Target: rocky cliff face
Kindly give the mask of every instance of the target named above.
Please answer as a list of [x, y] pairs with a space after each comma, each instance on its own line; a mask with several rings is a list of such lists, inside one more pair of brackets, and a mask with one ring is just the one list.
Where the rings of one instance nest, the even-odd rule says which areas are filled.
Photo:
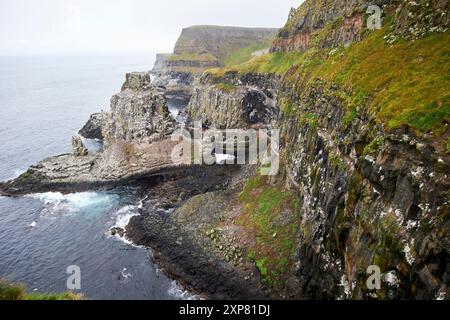
[[197, 86], [188, 107], [188, 117], [190, 122], [201, 121], [205, 127], [211, 126], [216, 128], [225, 129], [245, 128], [258, 124], [270, 125], [277, 117], [279, 111], [276, 94], [276, 87], [277, 81], [276, 77], [268, 77], [250, 74], [240, 77], [236, 74], [229, 74], [221, 78], [210, 79], [207, 74], [202, 77], [199, 87]]
[[[420, 105], [428, 101], [406, 100], [388, 114], [379, 115], [380, 109], [386, 111], [392, 101], [383, 101], [378, 94], [384, 85], [375, 82], [369, 87], [362, 85], [365, 93], [354, 94], [358, 71], [347, 72], [338, 61], [350, 54], [353, 64], [372, 55], [378, 57], [373, 66], [380, 75], [377, 81], [385, 81], [390, 76], [404, 79], [406, 72], [398, 69], [402, 64], [413, 65], [414, 53], [419, 54], [422, 61], [439, 63], [439, 53], [434, 57], [432, 51], [442, 52], [448, 26], [447, 3], [440, 1], [428, 2], [380, 1], [376, 3], [383, 8], [385, 21], [392, 21], [385, 30], [370, 36], [365, 26], [367, 2], [361, 1], [307, 1], [297, 10], [293, 11], [286, 27], [281, 30], [271, 50], [279, 54], [222, 72], [213, 71], [204, 76], [189, 106], [190, 115], [219, 127], [247, 127], [251, 122], [245, 115], [245, 97], [252, 92], [270, 92], [274, 99], [256, 112], [282, 128], [282, 169], [279, 175], [265, 182], [258, 177], [248, 180], [247, 185], [224, 212], [218, 238], [222, 240], [238, 238], [233, 245], [243, 248], [254, 262], [265, 284], [282, 297], [366, 299], [448, 299], [450, 260], [449, 189], [450, 161], [448, 147], [448, 97], [424, 110], [417, 109], [406, 118], [397, 118], [396, 112], [402, 111], [406, 115], [411, 104]], [[445, 89], [439, 85], [443, 75], [435, 69], [427, 69], [422, 63], [421, 78], [431, 77], [434, 84], [417, 83], [413, 90], [429, 90], [434, 92], [427, 103], [445, 94]], [[370, 290], [366, 284], [368, 266], [381, 268], [381, 290]], [[284, 70], [276, 65], [297, 58], [277, 77], [271, 73], [255, 75], [253, 70]], [[381, 71], [389, 61], [384, 55], [400, 57], [396, 73]], [[295, 242], [294, 260], [290, 253], [274, 254], [285, 250], [283, 244]], [[432, 125], [423, 123], [433, 112], [439, 113]], [[341, 45], [359, 41], [363, 42], [343, 50]], [[282, 54], [287, 51], [305, 51], [303, 55]], [[251, 100], [252, 108], [268, 98]], [[288, 221], [293, 232], [286, 236], [285, 225]], [[401, 39], [419, 41], [392, 45]], [[396, 94], [400, 96], [406, 87], [397, 86]], [[259, 79], [251, 84], [244, 79]], [[239, 240], [239, 234], [250, 241]], [[409, 17], [420, 17], [414, 22]], [[265, 243], [257, 242], [266, 237]], [[290, 209], [288, 203], [296, 203]], [[416, 97], [416, 91], [409, 94]]]
[[[138, 244], [151, 246], [167, 271], [190, 288], [204, 292], [214, 298], [253, 298], [258, 297], [332, 299], [449, 299], [450, 255], [449, 183], [450, 161], [448, 78], [448, 1], [373, 1], [383, 8], [384, 28], [369, 33], [365, 25], [368, 2], [360, 0], [338, 1], [306, 1], [300, 8], [291, 12], [288, 22], [275, 39], [272, 51], [238, 66], [205, 72], [201, 77], [188, 70], [172, 70], [166, 56], [159, 57], [155, 70], [158, 77], [152, 84], [147, 73], [128, 74], [121, 92], [113, 97], [104, 125], [94, 116], [87, 128], [97, 134], [100, 126], [107, 148], [100, 155], [65, 155], [45, 160], [14, 181], [0, 185], [0, 193], [13, 194], [53, 190], [69, 191], [127, 183], [134, 178], [177, 173], [150, 190], [141, 215], [132, 220], [127, 231]], [[281, 129], [280, 172], [274, 177], [262, 177], [256, 166], [198, 167], [185, 163], [172, 163], [170, 156], [175, 143], [166, 138], [174, 129], [173, 119], [168, 116], [167, 99], [181, 97], [188, 102], [188, 124], [198, 120], [206, 127], [229, 128], [276, 127]], [[247, 30], [213, 28], [206, 31], [202, 27], [185, 29], [174, 53], [222, 57], [222, 48], [213, 41], [202, 42], [210, 36], [220, 39], [233, 31], [243, 38], [256, 36]], [[367, 286], [369, 266], [380, 269], [381, 289], [373, 290]], [[161, 201], [160, 207], [154, 207], [155, 198]]]
[[107, 121], [109, 117], [108, 113], [104, 112], [100, 112], [102, 113], [96, 113], [92, 115], [88, 121], [79, 132], [79, 134], [85, 138], [90, 139], [104, 140], [103, 134], [103, 130], [106, 126]]
[[[271, 52], [305, 51], [311, 47], [319, 47], [323, 48], [334, 47], [360, 40], [365, 27], [367, 17], [366, 12], [369, 6], [376, 5], [382, 9], [382, 17], [390, 16], [394, 21], [392, 37], [401, 36], [410, 39], [416, 39], [436, 31], [445, 32], [448, 26], [449, 20], [448, 1], [444, 0], [428, 1], [386, 0], [369, 1], [359, 0], [336, 1], [332, 0], [317, 1], [313, 0], [307, 0], [296, 10], [291, 11], [288, 22], [280, 31], [272, 47]], [[328, 32], [320, 34], [318, 33], [327, 27]]]
[[111, 110], [105, 127], [103, 131], [103, 135], [107, 144], [120, 140], [131, 142], [151, 142], [165, 137], [173, 131], [173, 119], [170, 118], [164, 95], [157, 91], [151, 84], [150, 75], [147, 73], [131, 73], [126, 75], [126, 79], [121, 92], [113, 96], [111, 100]]
[[262, 43], [273, 38], [279, 29], [251, 28], [225, 27], [217, 26], [194, 26], [183, 29], [181, 34], [175, 46], [174, 53], [178, 55], [191, 54], [197, 55], [210, 54], [218, 59], [221, 63], [225, 57], [231, 53], [248, 46], [258, 42]]
[[418, 138], [405, 127], [388, 133], [373, 122], [370, 115], [362, 113], [350, 123], [344, 120], [347, 106], [334, 95], [339, 88], [327, 88], [325, 84], [318, 84], [304, 91], [302, 98], [295, 99], [299, 114], [314, 114], [313, 120], [301, 121], [297, 118], [286, 118], [283, 124], [285, 135], [285, 152], [289, 155], [287, 164], [281, 178], [290, 189], [297, 190], [302, 203], [300, 223], [302, 227], [298, 250], [297, 274], [307, 295], [316, 298], [334, 297], [369, 299], [372, 293], [366, 287], [366, 270], [369, 265], [378, 265], [384, 274], [383, 290], [376, 292], [377, 298], [421, 298], [432, 299], [446, 294], [450, 259], [448, 246], [449, 232], [448, 216], [449, 208], [447, 193], [450, 187], [448, 177], [450, 173], [448, 157], [435, 151], [432, 141]]

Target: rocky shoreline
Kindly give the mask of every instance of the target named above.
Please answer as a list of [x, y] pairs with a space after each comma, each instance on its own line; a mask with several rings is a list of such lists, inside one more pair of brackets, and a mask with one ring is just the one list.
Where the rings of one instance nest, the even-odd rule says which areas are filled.
[[[120, 184], [151, 182], [139, 216], [132, 218], [124, 233], [137, 244], [153, 248], [155, 258], [168, 275], [178, 280], [188, 289], [214, 299], [448, 299], [450, 272], [449, 176], [450, 168], [448, 99], [436, 83], [448, 77], [430, 64], [446, 63], [444, 42], [448, 41], [448, 2], [436, 1], [422, 9], [429, 13], [430, 30], [410, 25], [405, 17], [414, 15], [421, 5], [379, 0], [390, 25], [374, 33], [364, 27], [364, 14], [369, 2], [356, 0], [340, 2], [306, 0], [298, 10], [292, 10], [287, 25], [278, 33], [269, 53], [231, 67], [224, 67], [225, 54], [240, 41], [231, 38], [229, 45], [221, 46], [228, 28], [201, 26], [186, 30], [175, 55], [160, 55], [152, 73], [156, 78], [152, 81], [148, 72], [127, 74], [122, 90], [112, 98], [110, 112], [93, 115], [81, 132], [84, 136], [103, 140], [104, 150], [97, 154], [89, 154], [79, 138], [73, 138], [74, 153], [44, 160], [13, 181], [0, 183], [0, 194], [14, 196], [35, 192], [54, 191], [70, 192], [98, 188], [110, 188]], [[173, 162], [171, 155], [176, 142], [170, 136], [180, 126], [191, 127], [194, 122], [200, 122], [204, 130], [213, 127], [220, 129], [280, 128], [280, 170], [276, 176], [261, 176], [258, 166], [193, 165], [190, 161]], [[382, 288], [373, 292], [367, 286], [367, 269], [375, 264], [382, 272]], [[222, 43], [209, 51], [202, 39], [220, 35], [213, 43]], [[414, 82], [407, 82], [409, 66], [419, 75]], [[398, 66], [407, 64], [406, 69], [393, 69], [390, 59], [398, 59]], [[438, 101], [426, 100], [421, 93], [429, 90]], [[404, 86], [392, 92], [386, 81]], [[256, 28], [246, 43], [260, 37]], [[223, 67], [204, 72], [207, 65]], [[263, 29], [263, 37], [276, 31]], [[372, 53], [383, 59], [372, 60]], [[375, 69], [364, 69], [373, 63]], [[404, 35], [404, 41], [395, 42]]]
[[[111, 230], [126, 236], [136, 244], [152, 249], [154, 259], [167, 275], [182, 284], [188, 290], [208, 299], [267, 299], [271, 295], [262, 286], [258, 268], [244, 261], [243, 252], [230, 243], [226, 249], [214, 236], [218, 232], [216, 226], [223, 219], [221, 212], [240, 190], [250, 172], [254, 172], [256, 168], [224, 165], [202, 166], [189, 163], [174, 163], [171, 158], [171, 152], [177, 141], [173, 141], [168, 137], [176, 128], [175, 119], [170, 117], [167, 99], [184, 99], [185, 103], [181, 103], [181, 110], [186, 109], [189, 99], [186, 80], [177, 73], [171, 73], [156, 79], [153, 85], [148, 73], [128, 73], [121, 92], [111, 99], [111, 111], [93, 114], [79, 134], [84, 138], [101, 140], [105, 147], [98, 153], [90, 153], [79, 136], [72, 139], [73, 153], [48, 158], [29, 168], [26, 172], [14, 180], [0, 183], [0, 194], [6, 196], [20, 196], [32, 193], [57, 192], [66, 193], [109, 189], [128, 184], [149, 185], [148, 193], [142, 203], [139, 216], [132, 218], [126, 230]], [[232, 259], [223, 257], [224, 250], [229, 250]]]
[[187, 289], [209, 299], [268, 299], [268, 294], [261, 288], [257, 270], [245, 272], [239, 264], [243, 262], [242, 255], [235, 248], [233, 259], [225, 262], [221, 253], [226, 248], [216, 248], [213, 235], [216, 231], [215, 227], [220, 220], [222, 210], [233, 197], [236, 191], [226, 190], [232, 179], [229, 168], [211, 168], [195, 175], [184, 177], [178, 180], [165, 181], [152, 188], [143, 203], [141, 215], [133, 218], [127, 228], [126, 233], [134, 243], [148, 247], [152, 249], [154, 259], [162, 268], [167, 275], [177, 280]]

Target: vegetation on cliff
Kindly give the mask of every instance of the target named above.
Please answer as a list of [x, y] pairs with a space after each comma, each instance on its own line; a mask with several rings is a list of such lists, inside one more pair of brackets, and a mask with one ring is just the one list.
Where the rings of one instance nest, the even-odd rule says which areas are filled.
[[0, 301], [3, 300], [82, 300], [84, 296], [69, 292], [58, 294], [32, 293], [27, 293], [25, 286], [21, 284], [12, 283], [5, 280], [0, 279]]
[[[443, 22], [433, 18], [417, 28], [426, 32], [407, 32], [399, 28], [408, 9], [390, 10], [383, 21], [384, 27], [380, 30], [352, 29], [352, 38], [342, 37], [342, 26], [353, 21], [332, 1], [305, 1], [317, 10], [305, 7], [291, 13], [291, 19], [278, 37], [294, 37], [309, 31], [304, 50], [288, 51], [289, 45], [238, 65], [208, 70], [205, 78], [216, 87], [227, 88], [253, 78], [265, 76], [278, 78], [277, 101], [285, 116], [278, 122], [284, 133], [281, 155], [286, 160], [278, 177], [267, 180], [255, 177], [248, 181], [238, 200], [241, 206], [241, 217], [235, 222], [247, 230], [250, 239], [257, 239], [248, 245], [248, 259], [254, 261], [265, 283], [276, 291], [293, 273], [300, 280], [303, 294], [311, 298], [383, 299], [406, 298], [436, 298], [448, 296], [445, 283], [448, 258], [448, 181], [448, 166], [450, 105], [448, 89], [450, 70], [449, 30], [434, 26]], [[366, 284], [366, 268], [374, 263], [383, 271], [383, 290], [368, 292]], [[354, 12], [361, 21], [364, 11], [357, 7]], [[295, 243], [292, 253], [282, 243]], [[359, 3], [363, 1], [354, 0], [342, 4]], [[292, 222], [292, 229], [284, 229]]]
[[177, 42], [174, 50], [174, 54], [160, 57], [162, 62], [168, 69], [180, 72], [187, 72], [195, 74], [201, 74], [205, 69], [220, 66], [230, 66], [242, 63], [249, 60], [257, 53], [264, 49], [268, 50], [278, 30], [279, 29], [257, 28], [224, 27], [222, 26], [192, 26], [183, 30]]
[[238, 196], [238, 203], [242, 208], [240, 217], [237, 220], [237, 224], [245, 228], [248, 233], [254, 238], [253, 245], [247, 248], [247, 258], [255, 262], [266, 285], [276, 290], [284, 285], [283, 276], [289, 273], [295, 261], [296, 250], [296, 243], [298, 239], [300, 225], [299, 218], [299, 201], [292, 192], [287, 191], [281, 186], [273, 186], [268, 182], [266, 177], [256, 176], [248, 181], [244, 189]]
[[450, 64], [450, 51], [447, 45], [450, 41], [450, 32], [436, 34], [414, 41], [400, 41], [394, 44], [387, 44], [385, 40], [389, 34], [389, 26], [381, 30], [371, 33], [362, 41], [349, 46], [323, 50], [312, 48], [305, 52], [272, 53], [255, 58], [248, 62], [229, 69], [212, 69], [208, 72], [215, 76], [223, 76], [226, 72], [233, 71], [244, 73], [272, 73], [282, 76], [300, 91], [307, 85], [313, 85], [317, 79], [341, 85], [345, 92], [341, 98], [354, 101], [351, 105], [358, 107], [351, 112], [357, 112], [358, 108], [367, 107], [369, 112], [390, 129], [404, 125], [408, 125], [419, 133], [433, 132], [437, 134], [446, 132], [450, 118], [450, 95], [448, 91]]

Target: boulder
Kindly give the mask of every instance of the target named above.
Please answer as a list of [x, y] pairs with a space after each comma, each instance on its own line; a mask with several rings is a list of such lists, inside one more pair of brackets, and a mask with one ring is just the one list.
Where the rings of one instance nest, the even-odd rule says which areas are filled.
[[85, 146], [80, 136], [75, 136], [73, 138], [72, 136], [72, 141], [73, 155], [77, 157], [87, 156], [88, 154], [88, 150]]
[[88, 121], [79, 132], [79, 134], [85, 138], [90, 139], [104, 140], [103, 139], [103, 130], [106, 124], [109, 114], [105, 112], [99, 112], [101, 113], [96, 113], [91, 115], [90, 119]]

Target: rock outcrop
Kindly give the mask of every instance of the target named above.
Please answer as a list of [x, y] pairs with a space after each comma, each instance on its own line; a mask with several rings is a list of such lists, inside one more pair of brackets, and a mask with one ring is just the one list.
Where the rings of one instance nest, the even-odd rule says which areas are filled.
[[279, 108], [277, 103], [276, 88], [277, 79], [258, 75], [246, 75], [241, 78], [236, 74], [231, 73], [219, 78], [210, 79], [208, 74], [205, 74], [196, 88], [188, 107], [188, 120], [191, 124], [196, 121], [201, 121], [206, 128], [210, 126], [220, 129], [227, 129], [246, 128], [258, 124], [270, 125], [276, 119], [279, 112]]
[[122, 88], [122, 91], [111, 98], [111, 110], [105, 127], [103, 131], [104, 140], [107, 145], [119, 140], [130, 142], [136, 142], [147, 143], [164, 138], [172, 133], [174, 124], [173, 120], [170, 116], [164, 95], [161, 93], [152, 85], [149, 73], [131, 73], [126, 75], [126, 80]]
[[105, 112], [99, 112], [101, 113], [96, 113], [91, 115], [89, 120], [88, 121], [79, 132], [80, 135], [87, 139], [93, 139], [102, 140], [104, 139], [103, 135], [103, 131], [106, 126], [107, 121], [109, 116], [109, 114]]
[[72, 141], [73, 155], [77, 157], [86, 156], [88, 155], [88, 150], [85, 146], [80, 136], [75, 136], [73, 138], [72, 136]]
[[[221, 64], [225, 56], [253, 40], [272, 35], [273, 30], [208, 27], [186, 28], [176, 46], [175, 57], [159, 56], [154, 72], [158, 76], [152, 84], [148, 73], [129, 73], [121, 92], [113, 97], [106, 122], [92, 120], [85, 131], [97, 133], [101, 126], [106, 148], [101, 154], [85, 155], [81, 140], [75, 140], [76, 155], [64, 155], [44, 160], [13, 181], [0, 184], [0, 193], [10, 195], [47, 191], [73, 191], [111, 186], [153, 176], [161, 176], [161, 182], [150, 190], [142, 206], [141, 216], [133, 218], [126, 232], [136, 243], [152, 247], [164, 270], [191, 289], [205, 293], [211, 298], [360, 299], [449, 299], [450, 259], [449, 184], [450, 166], [447, 77], [436, 65], [447, 71], [448, 63], [444, 41], [448, 40], [448, 1], [439, 0], [422, 2], [387, 0], [368, 2], [363, 0], [321, 1], [306, 0], [299, 9], [291, 11], [287, 24], [277, 35], [270, 54], [257, 57], [247, 65], [204, 73], [201, 77], [191, 70], [174, 70], [175, 61], [207, 61]], [[169, 115], [167, 100], [181, 98], [188, 102], [188, 125], [201, 120], [203, 127], [230, 128], [268, 127], [281, 129], [280, 172], [274, 176], [264, 178], [254, 166], [213, 167], [193, 166], [186, 161], [172, 162], [171, 154], [176, 142], [167, 138], [176, 126]], [[365, 13], [369, 4], [381, 6], [387, 26], [382, 30], [368, 33]], [[367, 286], [368, 272], [373, 266], [381, 271], [381, 288], [375, 290]], [[372, 63], [377, 70], [365, 69], [366, 63]], [[183, 67], [199, 67], [189, 62]]]
[[[0, 193], [6, 195], [18, 195], [36, 192], [58, 191], [69, 192], [113, 187], [137, 178], [160, 174], [169, 174], [185, 167], [184, 163], [172, 161], [172, 149], [178, 142], [168, 139], [174, 128], [174, 121], [169, 115], [164, 96], [151, 83], [149, 73], [131, 73], [126, 75], [126, 80], [121, 91], [111, 99], [111, 112], [102, 115], [102, 121], [98, 122], [98, 126], [90, 124], [85, 126], [97, 130], [101, 127], [106, 149], [102, 153], [89, 155], [80, 137], [74, 137], [72, 141], [75, 154], [52, 157], [30, 167], [28, 171], [16, 179], [0, 184]], [[94, 115], [91, 120], [99, 117]]]
[[[403, 37], [410, 39], [416, 39], [434, 32], [444, 32], [448, 29], [449, 19], [448, 0], [425, 1], [393, 0], [378, 0], [374, 1], [358, 0], [335, 1], [331, 0], [320, 1], [312, 0], [307, 0], [296, 10], [292, 10], [287, 23], [280, 31], [272, 46], [271, 52], [305, 51], [313, 46], [323, 48], [337, 47], [341, 45], [346, 45], [361, 39], [365, 26], [366, 20], [365, 15], [368, 8], [375, 5], [381, 9], [380, 16], [383, 20], [387, 15], [394, 19], [392, 38]], [[327, 29], [329, 32], [318, 35], [323, 29]]]

